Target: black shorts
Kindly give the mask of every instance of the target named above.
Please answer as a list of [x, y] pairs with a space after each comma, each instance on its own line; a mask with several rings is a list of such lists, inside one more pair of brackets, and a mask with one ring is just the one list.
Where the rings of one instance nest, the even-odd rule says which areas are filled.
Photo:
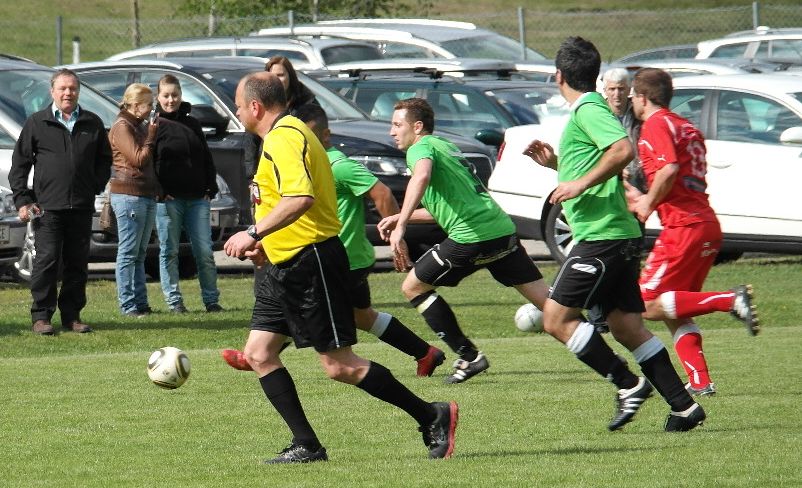
[[349, 271], [347, 278], [352, 305], [356, 309], [366, 309], [371, 307], [371, 297], [368, 277], [371, 272], [372, 268], [362, 268]]
[[289, 261], [276, 265], [266, 264], [265, 278], [256, 285], [256, 298], [251, 323], [251, 330], [269, 331], [293, 337], [297, 348], [313, 346], [320, 353], [352, 345], [357, 342], [353, 311], [347, 280], [349, 268], [347, 255], [339, 237], [333, 237], [323, 242], [307, 246]]
[[543, 277], [515, 235], [510, 235], [490, 240], [468, 244], [460, 244], [448, 238], [425, 253], [414, 265], [414, 272], [419, 280], [433, 286], [456, 286], [461, 280], [482, 268], [487, 268], [496, 280], [507, 287], [537, 281]]
[[598, 305], [605, 318], [611, 311], [616, 309], [626, 312], [641, 313], [645, 310], [639, 287], [640, 257], [642, 242], [641, 238], [618, 240], [592, 241], [579, 242], [571, 251], [556, 277], [550, 293], [550, 298], [567, 307], [587, 309]]

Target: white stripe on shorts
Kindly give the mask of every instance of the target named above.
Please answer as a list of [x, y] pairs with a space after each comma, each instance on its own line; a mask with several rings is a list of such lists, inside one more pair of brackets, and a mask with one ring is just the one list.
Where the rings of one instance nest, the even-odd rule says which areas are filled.
[[313, 247], [317, 261], [323, 285], [326, 298], [326, 304], [329, 312], [330, 320], [330, 325], [333, 332], [336, 349], [340, 347], [339, 339], [336, 328], [335, 324], [331, 302], [321, 260], [315, 243]]

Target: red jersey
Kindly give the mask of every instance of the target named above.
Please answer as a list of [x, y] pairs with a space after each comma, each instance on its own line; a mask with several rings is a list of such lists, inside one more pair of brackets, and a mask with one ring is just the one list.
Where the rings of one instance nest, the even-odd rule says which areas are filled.
[[706, 188], [706, 149], [703, 135], [692, 123], [667, 109], [660, 109], [643, 122], [638, 143], [638, 150], [640, 161], [649, 186], [652, 185], [656, 172], [668, 164], [679, 164], [679, 170], [672, 187], [656, 208], [663, 227], [677, 227], [699, 222], [717, 221], [716, 215], [709, 204]]

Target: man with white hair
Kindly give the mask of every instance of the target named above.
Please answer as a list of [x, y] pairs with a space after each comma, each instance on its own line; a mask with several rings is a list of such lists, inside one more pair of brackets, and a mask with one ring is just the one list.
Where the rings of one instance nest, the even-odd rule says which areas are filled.
[[[629, 97], [631, 85], [629, 72], [623, 68], [611, 68], [605, 72], [602, 78], [603, 86], [603, 93], [608, 105], [614, 114], [623, 125], [634, 148], [636, 148], [640, 133], [641, 121], [634, 114]], [[642, 192], [647, 192], [646, 181], [640, 166], [637, 155], [635, 150], [635, 156], [623, 172], [628, 182]]]

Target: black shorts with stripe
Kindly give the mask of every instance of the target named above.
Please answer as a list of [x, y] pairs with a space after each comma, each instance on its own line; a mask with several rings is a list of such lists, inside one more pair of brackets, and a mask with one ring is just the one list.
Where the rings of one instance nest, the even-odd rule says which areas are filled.
[[265, 277], [256, 285], [256, 299], [251, 321], [251, 329], [278, 333], [292, 337], [297, 348], [313, 346], [320, 353], [352, 345], [357, 342], [353, 311], [347, 279], [349, 268], [347, 255], [340, 239], [335, 236], [325, 241], [307, 246], [287, 262], [276, 265], [266, 265]]
[[640, 257], [642, 246], [642, 238], [596, 241], [583, 241], [574, 246], [560, 270], [551, 288], [550, 298], [566, 307], [588, 309], [594, 306], [600, 307], [604, 318], [612, 311], [616, 309], [626, 312], [641, 313], [645, 310], [639, 287]]
[[542, 274], [527, 254], [516, 234], [476, 243], [460, 244], [448, 238], [425, 253], [414, 265], [414, 273], [420, 281], [435, 286], [457, 286], [461, 280], [482, 268], [487, 268], [498, 282], [506, 286], [510, 286], [528, 283], [542, 279]]
[[366, 309], [371, 307], [371, 296], [368, 278], [371, 272], [372, 268], [362, 268], [349, 271], [347, 281], [353, 307], [359, 309]]

